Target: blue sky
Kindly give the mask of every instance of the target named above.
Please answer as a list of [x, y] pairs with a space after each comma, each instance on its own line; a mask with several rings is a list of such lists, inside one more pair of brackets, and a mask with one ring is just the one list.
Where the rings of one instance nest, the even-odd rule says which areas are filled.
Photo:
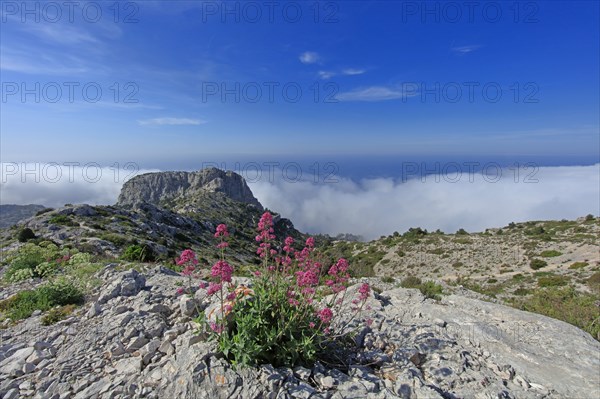
[[[228, 2], [120, 2], [117, 15], [112, 2], [82, 2], [74, 9], [72, 22], [65, 7], [60, 18], [42, 2], [29, 3], [35, 14], [25, 14], [20, 2], [2, 2], [0, 65], [2, 86], [0, 154], [3, 162], [97, 162], [104, 165], [131, 161], [147, 168], [192, 168], [198, 159], [223, 160], [298, 156], [439, 157], [446, 159], [485, 156], [553, 159], [552, 164], [597, 163], [600, 151], [599, 116], [599, 3], [595, 1], [567, 2], [551, 1], [518, 3], [516, 10], [513, 2], [482, 2], [472, 11], [466, 2], [451, 2], [459, 8], [448, 8], [446, 1], [425, 3], [395, 1], [295, 2]], [[97, 102], [85, 101], [82, 88], [86, 85], [91, 100], [99, 87], [103, 97]], [[39, 93], [39, 104], [32, 93], [22, 98], [22, 85]], [[223, 98], [222, 87], [238, 93], [239, 102], [231, 92]], [[299, 87], [302, 96], [296, 103], [285, 97], [295, 97]], [[93, 23], [99, 3], [103, 14]], [[259, 86], [263, 96], [253, 103]], [[69, 84], [73, 89], [73, 102], [69, 101]], [[262, 14], [255, 23], [256, 9]], [[269, 84], [274, 98], [269, 100]], [[56, 86], [63, 88], [59, 97]]]

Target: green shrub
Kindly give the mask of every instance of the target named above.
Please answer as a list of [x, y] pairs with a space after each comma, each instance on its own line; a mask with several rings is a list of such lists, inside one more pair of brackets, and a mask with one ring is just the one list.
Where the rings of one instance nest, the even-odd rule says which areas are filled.
[[400, 283], [401, 287], [406, 288], [418, 288], [422, 285], [422, 280], [419, 278], [415, 276], [407, 276]]
[[419, 227], [414, 228], [410, 227], [402, 236], [402, 237], [407, 238], [416, 239], [421, 238], [427, 235], [428, 233], [426, 229], [423, 229]]
[[546, 250], [546, 251], [541, 252], [539, 256], [544, 257], [556, 257], [562, 255], [562, 253], [558, 251], [554, 250]]
[[19, 242], [27, 242], [28, 240], [36, 238], [36, 237], [33, 231], [29, 228], [25, 228], [21, 230], [20, 231], [17, 237], [17, 238]]
[[55, 209], [51, 208], [46, 208], [41, 210], [36, 213], [36, 216], [39, 216], [52, 211]]
[[514, 295], [521, 296], [529, 295], [532, 291], [532, 290], [526, 288], [520, 287], [513, 292]]
[[594, 215], [590, 214], [588, 214], [587, 216], [586, 214], [585, 221], [594, 221], [595, 219]]
[[456, 235], [469, 235], [469, 233], [465, 230], [462, 228], [460, 228], [456, 233]]
[[121, 257], [124, 260], [135, 262], [151, 262], [155, 260], [155, 256], [154, 252], [150, 246], [146, 245], [139, 245], [135, 244], [127, 247], [124, 251]]
[[431, 299], [437, 300], [441, 300], [441, 294], [443, 293], [443, 289], [441, 285], [437, 284], [433, 281], [426, 281], [420, 285], [419, 289], [424, 296]]
[[515, 300], [512, 304], [520, 309], [541, 314], [564, 321], [578, 327], [591, 334], [595, 339], [600, 340], [600, 308], [597, 306], [598, 296], [579, 292], [572, 287], [553, 287], [549, 288], [539, 288], [535, 290], [530, 298]]
[[73, 254], [69, 259], [67, 263], [72, 266], [91, 262], [93, 257], [91, 254], [83, 252], [78, 252], [80, 253]]
[[75, 309], [75, 305], [65, 305], [67, 306], [58, 307], [50, 309], [41, 319], [42, 325], [47, 326], [54, 324], [68, 317]]
[[314, 323], [318, 322], [313, 313], [298, 311], [298, 307], [290, 304], [285, 291], [281, 290], [276, 284], [269, 284], [267, 280], [260, 279], [254, 287], [254, 295], [251, 300], [237, 301], [232, 311], [236, 316], [230, 329], [222, 334], [219, 343], [219, 350], [235, 364], [250, 365], [256, 365], [268, 363], [276, 367], [287, 365], [312, 365], [317, 357], [319, 339], [317, 330], [309, 327], [309, 323]]
[[37, 266], [45, 262], [50, 262], [55, 259], [60, 255], [60, 251], [56, 245], [48, 242], [43, 242], [38, 245], [31, 243], [27, 243], [20, 248], [15, 256], [9, 261], [9, 265], [4, 276], [5, 279], [10, 282], [15, 282], [34, 277], [42, 277], [36, 270]]
[[394, 283], [396, 279], [390, 276], [385, 276], [380, 278], [383, 283]]
[[546, 266], [547, 266], [547, 262], [540, 259], [532, 259], [530, 262], [530, 267], [534, 270], [538, 270]]
[[57, 263], [55, 262], [43, 262], [41, 263], [35, 267], [34, 275], [40, 277], [48, 277], [55, 273], [57, 271], [58, 267]]
[[589, 265], [588, 264], [587, 262], [575, 262], [569, 266], [569, 270], [570, 269], [574, 270], [583, 268]]
[[49, 219], [49, 223], [52, 224], [70, 226], [76, 226], [79, 224], [75, 222], [71, 219], [71, 218], [65, 215], [55, 215]]
[[419, 278], [415, 276], [408, 276], [402, 280], [400, 284], [402, 288], [414, 288], [419, 289], [422, 294], [427, 298], [435, 299], [436, 300], [440, 300], [443, 292], [442, 286], [437, 284], [433, 281], [426, 281], [424, 282]]
[[600, 272], [597, 272], [593, 274], [588, 278], [587, 283], [591, 290], [597, 294], [600, 295]]
[[122, 235], [118, 234], [110, 233], [105, 233], [107, 234], [102, 234], [97, 237], [103, 240], [111, 242], [117, 246], [118, 247], [122, 247], [130, 243], [130, 240], [126, 237]]
[[62, 279], [41, 286], [33, 290], [29, 290], [21, 291], [9, 299], [0, 302], [0, 310], [13, 320], [19, 320], [30, 317], [32, 313], [36, 310], [46, 311], [55, 306], [62, 306], [72, 304], [79, 304], [83, 303], [84, 297], [83, 292], [71, 282], [67, 280]]
[[538, 280], [538, 286], [541, 287], [555, 287], [564, 286], [568, 284], [570, 280], [568, 277], [564, 276], [554, 275], [549, 275], [551, 276], [539, 277]]

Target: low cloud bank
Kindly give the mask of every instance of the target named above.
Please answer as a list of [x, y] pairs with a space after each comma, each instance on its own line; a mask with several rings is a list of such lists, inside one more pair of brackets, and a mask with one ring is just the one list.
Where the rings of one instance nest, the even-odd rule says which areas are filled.
[[[446, 232], [454, 232], [460, 228], [470, 231], [481, 231], [486, 228], [503, 226], [512, 221], [555, 219], [571, 219], [591, 213], [597, 216], [600, 212], [600, 164], [590, 166], [542, 167], [534, 171], [504, 169], [492, 176], [479, 173], [456, 175], [429, 175], [406, 180], [384, 178], [355, 181], [341, 178], [335, 183], [315, 184], [309, 181], [292, 181], [283, 179], [281, 173], [274, 173], [275, 178], [249, 182], [251, 189], [262, 204], [292, 220], [298, 229], [311, 233], [353, 233], [371, 239], [419, 226], [431, 230], [440, 229]], [[66, 203], [115, 204], [123, 182], [138, 174], [157, 171], [155, 170], [117, 169], [92, 165], [70, 166], [47, 164], [19, 164], [3, 163], [0, 185], [0, 204], [38, 204], [54, 207], [62, 206]]]
[[113, 205], [116, 201], [123, 183], [138, 174], [153, 172], [157, 170], [140, 170], [133, 164], [127, 164], [116, 167], [102, 167], [95, 163], [84, 164], [68, 163], [63, 164], [53, 163], [1, 163], [0, 168], [0, 204], [37, 204], [52, 207], [60, 207], [67, 203], [77, 204], [84, 203], [94, 205]]
[[482, 231], [486, 228], [503, 226], [513, 221], [556, 219], [572, 219], [591, 213], [597, 216], [600, 211], [600, 164], [591, 166], [543, 167], [536, 170], [513, 170], [505, 169], [492, 175], [484, 175], [480, 173], [457, 175], [436, 175], [424, 176], [404, 181], [389, 179], [368, 179], [357, 182], [341, 178], [338, 183], [315, 185], [309, 182], [290, 182], [285, 180], [261, 181], [250, 184], [252, 190], [263, 205], [291, 219], [300, 230], [312, 233], [353, 233], [371, 239], [397, 231], [404, 232], [410, 227], [421, 227], [430, 230], [440, 229], [446, 232], [454, 232], [460, 228], [470, 231]]

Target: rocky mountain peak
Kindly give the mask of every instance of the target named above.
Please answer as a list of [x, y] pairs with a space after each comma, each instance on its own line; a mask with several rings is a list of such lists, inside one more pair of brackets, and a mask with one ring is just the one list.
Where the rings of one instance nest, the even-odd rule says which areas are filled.
[[252, 193], [242, 176], [231, 171], [225, 171], [215, 168], [208, 168], [193, 172], [161, 172], [138, 175], [125, 183], [118, 198], [117, 205], [128, 206], [144, 203], [163, 204], [168, 201], [189, 197], [194, 198], [205, 193], [221, 193], [232, 200], [253, 205], [262, 210], [262, 206]]

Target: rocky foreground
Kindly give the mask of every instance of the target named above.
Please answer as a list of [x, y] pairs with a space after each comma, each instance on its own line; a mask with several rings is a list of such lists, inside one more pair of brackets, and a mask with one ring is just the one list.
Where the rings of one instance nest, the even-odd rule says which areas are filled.
[[136, 270], [118, 271], [115, 265], [108, 265], [99, 275], [105, 282], [91, 302], [67, 319], [51, 326], [42, 326], [39, 315], [1, 331], [0, 362], [0, 398], [9, 399], [30, 397], [51, 399], [128, 398], [530, 398], [595, 398], [600, 390], [600, 343], [584, 332], [566, 323], [538, 315], [457, 295], [444, 296], [441, 301], [426, 299], [418, 290], [397, 288], [382, 291], [370, 298], [372, 325], [357, 334], [358, 352], [349, 368], [338, 369], [318, 363], [311, 368], [276, 369], [269, 365], [237, 370], [216, 354], [214, 344], [197, 333], [197, 326], [192, 320], [195, 311], [194, 300], [206, 307], [211, 306], [204, 290], [198, 290], [194, 299], [177, 295], [176, 290], [186, 280], [163, 266], [139, 274]]

